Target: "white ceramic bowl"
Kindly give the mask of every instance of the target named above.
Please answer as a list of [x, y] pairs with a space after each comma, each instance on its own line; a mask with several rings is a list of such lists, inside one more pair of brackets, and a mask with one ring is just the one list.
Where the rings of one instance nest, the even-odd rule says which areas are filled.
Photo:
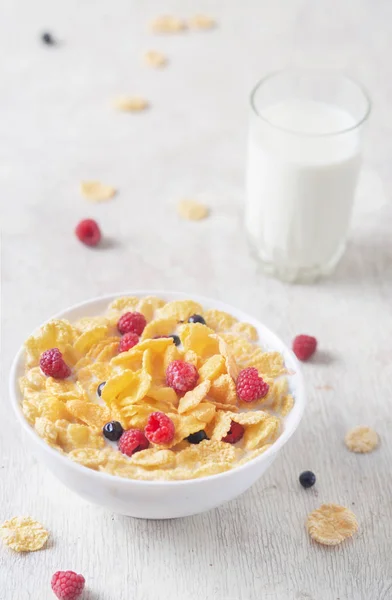
[[278, 453], [295, 431], [302, 417], [305, 401], [305, 390], [300, 366], [296, 358], [280, 339], [261, 323], [246, 313], [222, 302], [199, 296], [180, 293], [145, 290], [138, 290], [96, 298], [64, 310], [52, 318], [66, 318], [72, 322], [82, 317], [102, 314], [113, 299], [126, 295], [138, 296], [155, 295], [167, 300], [186, 299], [190, 297], [199, 302], [206, 308], [216, 308], [230, 313], [239, 319], [253, 324], [257, 329], [263, 346], [271, 350], [277, 350], [283, 354], [287, 367], [295, 373], [290, 376], [290, 388], [295, 398], [294, 408], [285, 419], [283, 432], [276, 442], [263, 454], [251, 461], [235, 469], [219, 474], [194, 480], [174, 481], [145, 481], [131, 480], [92, 470], [76, 463], [56, 451], [43, 441], [25, 419], [21, 410], [22, 395], [19, 390], [18, 379], [24, 372], [24, 352], [22, 347], [14, 359], [10, 375], [10, 396], [14, 411], [31, 444], [36, 455], [66, 486], [87, 500], [102, 506], [114, 512], [139, 518], [152, 519], [165, 519], [181, 517], [197, 514], [213, 508], [240, 495], [259, 479], [275, 459]]

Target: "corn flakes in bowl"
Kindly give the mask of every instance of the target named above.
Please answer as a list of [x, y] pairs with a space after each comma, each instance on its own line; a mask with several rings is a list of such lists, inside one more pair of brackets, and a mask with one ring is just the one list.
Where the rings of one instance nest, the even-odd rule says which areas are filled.
[[305, 401], [303, 382], [299, 364], [290, 350], [260, 322], [225, 303], [180, 293], [138, 291], [97, 298], [70, 308], [52, 318], [29, 337], [15, 358], [10, 379], [11, 398], [17, 417], [40, 458], [68, 487], [90, 501], [122, 514], [143, 518], [171, 518], [197, 514], [236, 497], [253, 484], [268, 467], [299, 424]]

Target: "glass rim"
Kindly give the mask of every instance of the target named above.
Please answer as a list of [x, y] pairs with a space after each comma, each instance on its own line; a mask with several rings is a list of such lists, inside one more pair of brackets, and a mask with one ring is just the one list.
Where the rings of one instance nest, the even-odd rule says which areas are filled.
[[[307, 137], [329, 137], [344, 134], [354, 130], [361, 126], [368, 118], [372, 108], [372, 104], [369, 93], [365, 87], [355, 79], [341, 72], [332, 70], [324, 69], [287, 68], [274, 71], [269, 73], [258, 81], [250, 93], [250, 103], [253, 113], [260, 119], [273, 128], [289, 134]], [[363, 115], [351, 126], [331, 132], [317, 133], [302, 132], [299, 130], [290, 129], [273, 123], [259, 112], [256, 106], [255, 97], [261, 86], [266, 82], [279, 75], [289, 74], [294, 72], [305, 74], [321, 74], [337, 76], [353, 84], [362, 94], [366, 103], [366, 107]]]

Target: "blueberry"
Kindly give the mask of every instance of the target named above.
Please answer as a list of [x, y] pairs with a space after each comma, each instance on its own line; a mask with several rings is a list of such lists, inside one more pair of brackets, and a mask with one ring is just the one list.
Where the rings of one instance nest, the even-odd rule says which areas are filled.
[[190, 316], [188, 320], [189, 323], [200, 323], [205, 325], [206, 323], [204, 319], [201, 315], [195, 314], [191, 316]]
[[181, 344], [181, 340], [180, 340], [179, 336], [178, 336], [174, 334], [169, 336], [170, 337], [173, 339], [175, 345], [178, 346]]
[[41, 39], [43, 42], [44, 43], [48, 45], [54, 45], [55, 43], [55, 41], [51, 34], [47, 32], [46, 32], [41, 35]]
[[115, 441], [119, 440], [122, 435], [124, 431], [122, 425], [117, 421], [113, 421], [106, 423], [103, 428], [103, 434], [107, 439], [111, 441]]
[[209, 439], [205, 431], [201, 430], [197, 432], [189, 435], [186, 439], [189, 443], [194, 444], [199, 444], [201, 441]]
[[101, 397], [103, 387], [105, 386], [106, 382], [105, 380], [104, 382], [102, 382], [98, 385], [97, 389], [97, 393], [98, 397]]
[[314, 485], [316, 481], [316, 477], [314, 473], [310, 471], [304, 471], [304, 472], [300, 474], [299, 479], [300, 484], [305, 488], [309, 488], [313, 486]]

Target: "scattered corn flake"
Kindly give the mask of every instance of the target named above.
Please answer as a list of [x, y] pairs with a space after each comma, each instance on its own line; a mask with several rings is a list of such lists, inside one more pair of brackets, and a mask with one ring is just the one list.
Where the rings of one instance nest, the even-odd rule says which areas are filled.
[[365, 426], [358, 426], [348, 431], [345, 437], [345, 443], [348, 449], [353, 452], [358, 453], [368, 453], [376, 449], [379, 443], [379, 437], [376, 431], [369, 427]]
[[114, 197], [117, 190], [113, 187], [109, 185], [104, 184], [98, 181], [82, 181], [80, 184], [80, 191], [83, 196], [88, 200], [94, 202], [99, 202], [108, 200]]
[[185, 395], [181, 398], [179, 402], [178, 411], [180, 414], [190, 410], [200, 404], [205, 397], [206, 397], [211, 386], [211, 382], [209, 380], [205, 380], [193, 389], [185, 393]]
[[227, 374], [223, 374], [213, 381], [208, 395], [211, 399], [217, 402], [224, 404], [230, 404], [235, 405], [237, 402], [236, 386], [232, 378]]
[[144, 61], [147, 65], [155, 68], [159, 68], [165, 66], [167, 63], [167, 58], [163, 53], [153, 50], [151, 50], [144, 53]]
[[180, 217], [187, 220], [196, 221], [202, 220], [209, 215], [209, 210], [208, 206], [198, 201], [193, 200], [189, 199], [183, 199], [177, 203], [177, 211]]
[[10, 520], [4, 522], [0, 527], [0, 536], [5, 544], [16, 552], [30, 552], [40, 550], [45, 544], [49, 535], [48, 531], [37, 521], [29, 517], [15, 517]]
[[230, 331], [229, 330], [237, 323], [237, 319], [228, 313], [226, 312], [214, 309], [207, 309], [203, 315], [207, 325], [217, 333]]
[[328, 545], [336, 545], [341, 543], [347, 538], [352, 536], [358, 529], [358, 523], [355, 514], [347, 508], [336, 504], [323, 504], [319, 509], [315, 510], [308, 515], [306, 526], [312, 539], [321, 544]]
[[212, 356], [206, 360], [202, 366], [198, 370], [200, 380], [202, 381], [208, 379], [212, 381], [221, 375], [225, 373], [226, 368], [226, 364], [225, 359], [222, 355], [218, 354]]
[[202, 306], [198, 303], [192, 300], [176, 300], [167, 303], [162, 307], [157, 310], [157, 318], [173, 318], [177, 320], [177, 322], [185, 321], [194, 314], [202, 314]]
[[154, 33], [173, 33], [180, 32], [186, 29], [186, 24], [183, 20], [171, 15], [163, 15], [157, 17], [151, 21], [149, 26], [150, 30]]
[[204, 30], [208, 30], [216, 27], [216, 21], [212, 17], [205, 15], [201, 14], [197, 14], [189, 19], [188, 22], [189, 27], [193, 29]]
[[133, 112], [138, 112], [146, 110], [149, 106], [148, 102], [145, 98], [137, 96], [120, 96], [115, 99], [113, 103], [115, 108], [120, 111]]
[[231, 332], [246, 338], [249, 342], [254, 342], [258, 340], [258, 333], [256, 328], [252, 325], [248, 323], [242, 322], [236, 322], [231, 328]]

